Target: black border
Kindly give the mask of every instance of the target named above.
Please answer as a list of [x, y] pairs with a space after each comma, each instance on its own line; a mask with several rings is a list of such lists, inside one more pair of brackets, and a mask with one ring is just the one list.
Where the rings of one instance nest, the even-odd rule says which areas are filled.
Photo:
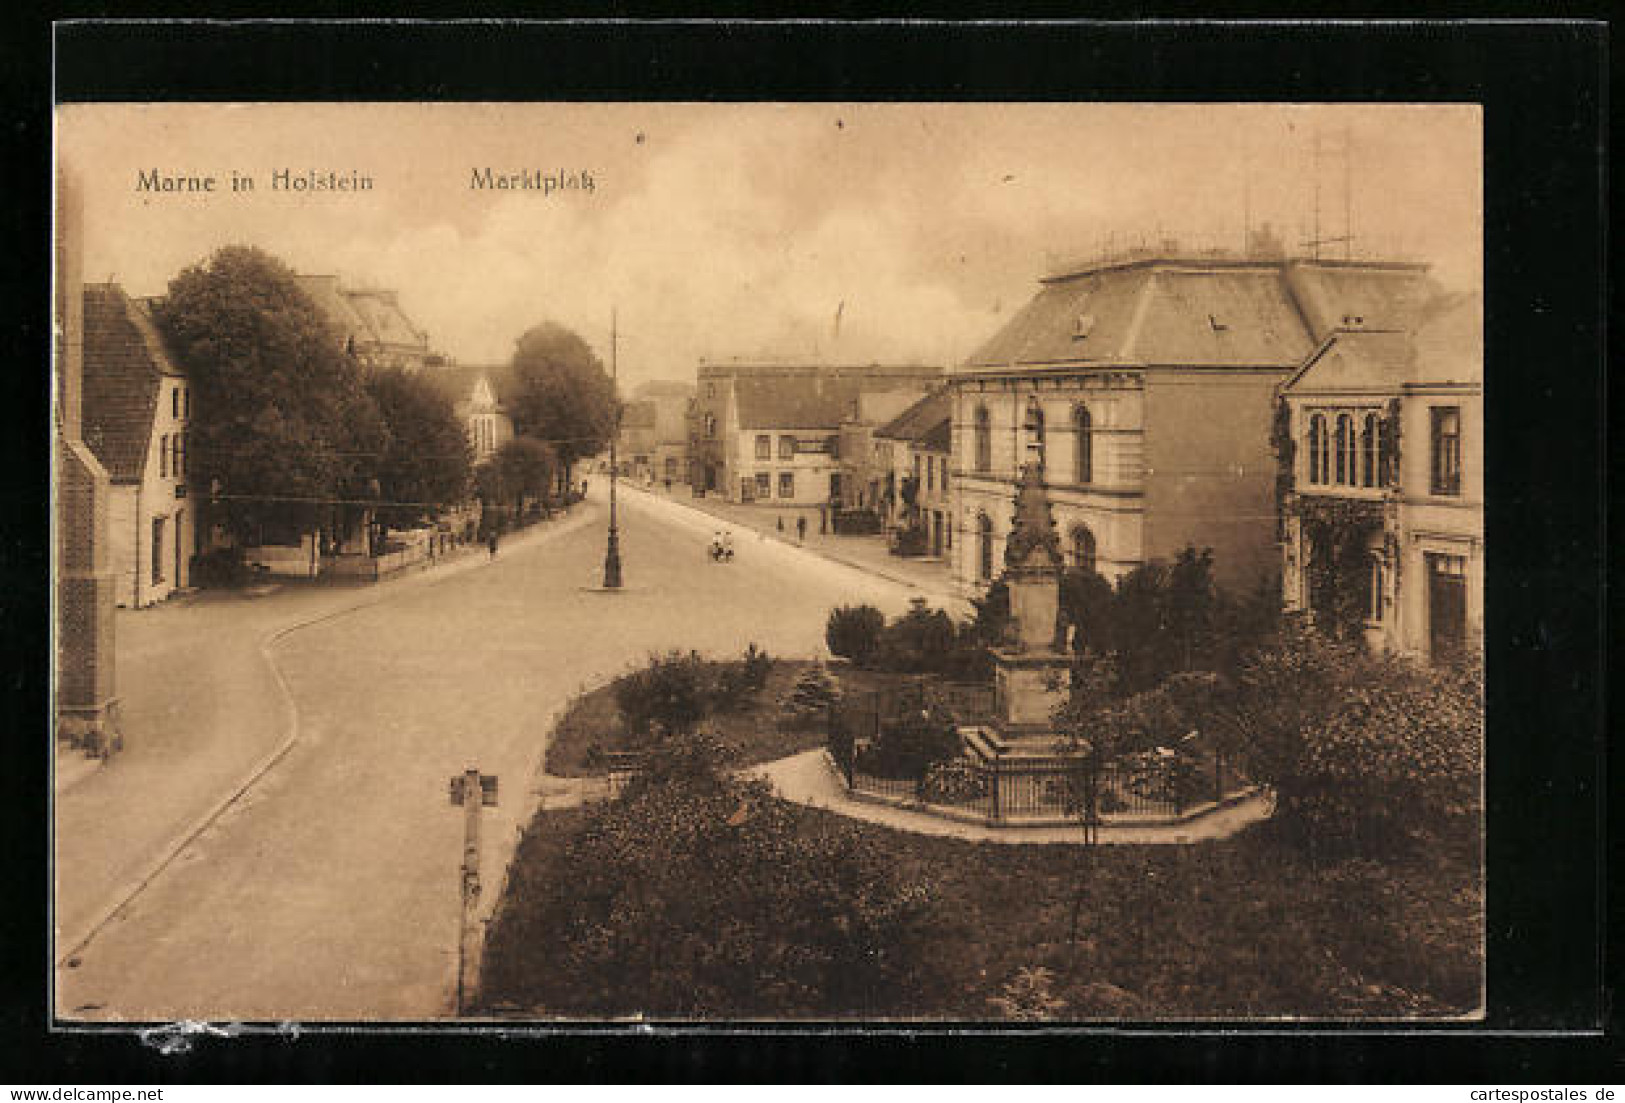
[[[1608, 27], [1597, 22], [1368, 24], [743, 22], [443, 23], [61, 23], [39, 21], [0, 50], [11, 115], [5, 138], [13, 186], [3, 213], [16, 244], [6, 261], [9, 371], [1, 374], [13, 420], [3, 561], [15, 759], [29, 768], [2, 770], [7, 834], [43, 858], [45, 750], [35, 718], [45, 716], [48, 562], [46, 376], [49, 348], [48, 298], [51, 57], [61, 100], [348, 99], [1435, 101], [1483, 103], [1485, 140], [1490, 730], [1490, 1027], [1538, 1032], [1599, 1025], [1614, 1013], [1601, 999], [1602, 802], [1605, 375], [1603, 368]], [[536, 1037], [331, 1035], [201, 1040], [185, 1055], [163, 1057], [126, 1035], [45, 1033], [44, 861], [16, 877], [4, 910], [4, 1080], [27, 1082], [194, 1080], [370, 1081], [587, 1080], [1092, 1080], [1282, 1079], [1353, 1081], [1620, 1081], [1608, 1038], [1501, 1039], [1469, 1026], [1458, 1034], [1391, 1037], [1310, 1029], [1271, 1035], [1122, 1036], [822, 1035], [798, 1028], [785, 1036]]]

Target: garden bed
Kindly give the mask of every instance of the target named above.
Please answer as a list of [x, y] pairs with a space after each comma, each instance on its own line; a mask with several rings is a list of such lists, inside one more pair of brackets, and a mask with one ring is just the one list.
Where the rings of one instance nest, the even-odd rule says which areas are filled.
[[[740, 766], [768, 762], [824, 746], [825, 726], [820, 723], [795, 728], [782, 725], [782, 704], [801, 675], [818, 664], [811, 660], [776, 660], [762, 692], [741, 711], [711, 715], [700, 725], [714, 731], [740, 752]], [[608, 769], [597, 753], [631, 749], [614, 696], [618, 679], [584, 693], [571, 704], [556, 726], [546, 753], [546, 772], [555, 776], [576, 777], [605, 775]], [[863, 696], [890, 692], [918, 680], [904, 675], [857, 669], [841, 661], [828, 666], [846, 696]]]
[[[1312, 863], [1261, 826], [1226, 841], [1175, 847], [988, 844], [916, 835], [860, 822], [855, 828], [897, 857], [900, 874], [930, 885], [932, 917], [924, 961], [895, 995], [895, 1016], [924, 1019], [986, 1020], [1002, 1014], [993, 1003], [1024, 968], [1049, 970], [1049, 996], [1065, 1003], [1052, 1014], [1058, 1020], [1200, 1019], [1281, 1016], [1344, 1019], [1462, 1016], [1480, 1006], [1484, 898], [1474, 845], [1438, 845], [1411, 858]], [[659, 1016], [660, 1009], [641, 1005], [638, 992], [575, 991], [530, 956], [550, 954], [567, 932], [538, 930], [522, 921], [544, 894], [566, 891], [545, 872], [585, 823], [586, 812], [542, 812], [519, 846], [502, 921], [494, 925], [483, 974], [486, 1011], [526, 1017]], [[797, 808], [809, 828], [834, 813]], [[826, 1007], [821, 1017], [847, 1017], [851, 1008]]]

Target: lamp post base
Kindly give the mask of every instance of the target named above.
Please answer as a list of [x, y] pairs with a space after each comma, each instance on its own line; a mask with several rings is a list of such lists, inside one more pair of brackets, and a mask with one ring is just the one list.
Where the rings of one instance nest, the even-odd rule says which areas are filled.
[[617, 530], [611, 528], [608, 535], [606, 553], [604, 563], [603, 589], [619, 589], [622, 585], [622, 575], [618, 536]]

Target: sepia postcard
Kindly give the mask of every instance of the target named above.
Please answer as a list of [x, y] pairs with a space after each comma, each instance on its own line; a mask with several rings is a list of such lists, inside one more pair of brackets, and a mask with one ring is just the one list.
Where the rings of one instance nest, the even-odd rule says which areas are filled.
[[112, 1023], [1445, 1023], [1482, 1020], [1485, 1011], [1484, 718], [1485, 551], [1482, 112], [1476, 105], [826, 102], [239, 103], [66, 103], [55, 110], [53, 1014], [59, 1028]]

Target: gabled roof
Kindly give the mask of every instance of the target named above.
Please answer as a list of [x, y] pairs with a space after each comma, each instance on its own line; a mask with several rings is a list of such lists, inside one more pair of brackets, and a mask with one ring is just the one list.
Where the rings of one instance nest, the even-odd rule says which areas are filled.
[[440, 368], [425, 368], [419, 376], [430, 382], [448, 398], [459, 413], [472, 401], [476, 387], [482, 378], [488, 381], [497, 404], [501, 406], [508, 400], [511, 383], [511, 372], [507, 365], [460, 365]]
[[951, 399], [946, 389], [938, 389], [924, 396], [874, 432], [874, 437], [908, 442], [927, 446], [927, 438], [940, 429], [951, 426]]
[[734, 381], [738, 426], [744, 430], [779, 429], [819, 429], [836, 430], [842, 421], [854, 413], [862, 381], [856, 379], [815, 376], [789, 376], [776, 378], [739, 378]]
[[88, 284], [84, 286], [83, 407], [83, 436], [114, 482], [139, 482], [149, 455], [161, 378], [185, 376], [174, 364], [146, 308], [130, 299], [117, 284]]
[[631, 430], [654, 429], [657, 423], [658, 413], [657, 404], [651, 400], [641, 400], [626, 403], [623, 408], [620, 421], [621, 428]]
[[656, 379], [647, 381], [639, 385], [633, 392], [635, 398], [648, 398], [687, 399], [693, 397], [696, 388], [694, 382], [679, 380]]
[[427, 347], [427, 335], [413, 325], [401, 309], [393, 291], [344, 287], [335, 275], [300, 275], [295, 278], [299, 285], [324, 313], [341, 338], [352, 338], [357, 342], [384, 345]]
[[1414, 309], [1418, 324], [1414, 331], [1335, 329], [1308, 357], [1297, 373], [1281, 388], [1284, 394], [1396, 393], [1410, 386], [1482, 383], [1482, 309], [1476, 298], [1461, 296], [1438, 296]]
[[1345, 316], [1361, 316], [1366, 323], [1397, 327], [1410, 322], [1428, 284], [1422, 265], [1315, 261], [1182, 259], [1169, 257], [1094, 268], [1044, 280], [1038, 293], [1011, 321], [967, 360], [962, 370], [1014, 369], [1068, 365], [1183, 366], [1216, 368], [1289, 367], [1299, 364], [1322, 336]]

